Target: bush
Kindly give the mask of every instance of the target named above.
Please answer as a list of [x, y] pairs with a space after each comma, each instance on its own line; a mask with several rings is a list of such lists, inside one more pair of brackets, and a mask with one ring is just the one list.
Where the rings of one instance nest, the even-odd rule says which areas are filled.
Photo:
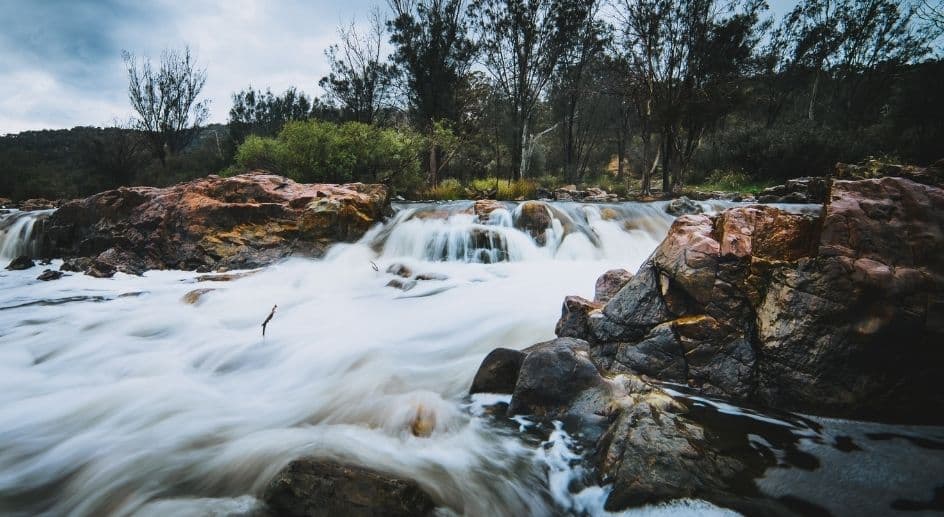
[[289, 122], [275, 138], [251, 136], [236, 151], [237, 165], [243, 169], [264, 168], [303, 182], [324, 182], [341, 183], [355, 181], [388, 183], [396, 192], [414, 192], [422, 185], [419, 156], [424, 146], [424, 139], [412, 131], [382, 128], [355, 122], [341, 124], [313, 120]]
[[454, 200], [466, 198], [465, 190], [458, 179], [452, 178], [442, 180], [438, 185], [429, 188], [423, 191], [420, 197], [424, 199], [433, 200]]

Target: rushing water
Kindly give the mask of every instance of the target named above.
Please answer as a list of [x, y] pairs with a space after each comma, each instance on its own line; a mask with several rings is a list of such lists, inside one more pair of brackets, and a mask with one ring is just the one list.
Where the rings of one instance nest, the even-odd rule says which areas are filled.
[[[465, 395], [484, 354], [498, 346], [521, 348], [552, 337], [562, 300], [568, 293], [592, 297], [595, 278], [606, 269], [620, 266], [635, 271], [666, 233], [672, 220], [661, 203], [605, 205], [553, 204], [554, 225], [542, 247], [513, 227], [516, 206], [494, 212], [486, 225], [474, 223], [467, 203], [436, 205], [401, 205], [391, 222], [376, 227], [357, 244], [334, 246], [323, 260], [292, 259], [231, 282], [198, 282], [196, 273], [152, 270], [141, 277], [119, 274], [108, 280], [74, 274], [52, 282], [35, 281], [39, 269], [0, 273], [0, 514], [21, 515], [221, 515], [251, 511], [267, 481], [292, 458], [310, 455], [362, 464], [413, 478], [442, 504], [442, 515], [601, 515], [607, 487], [577, 486], [584, 477], [579, 452], [562, 429], [529, 439], [526, 419], [517, 427], [498, 425], [482, 415], [493, 399]], [[633, 515], [730, 514], [703, 501], [684, 501], [628, 512]], [[385, 286], [394, 277], [384, 271], [395, 262], [436, 277], [405, 291]], [[0, 228], [22, 227], [0, 237], [2, 250], [29, 250], [26, 215], [0, 220]], [[431, 437], [414, 437], [410, 426], [419, 414], [435, 424]], [[183, 295], [197, 288], [212, 288], [193, 305], [182, 302]], [[274, 304], [279, 307], [263, 338], [259, 326]], [[706, 210], [719, 210], [729, 204], [704, 203]]]

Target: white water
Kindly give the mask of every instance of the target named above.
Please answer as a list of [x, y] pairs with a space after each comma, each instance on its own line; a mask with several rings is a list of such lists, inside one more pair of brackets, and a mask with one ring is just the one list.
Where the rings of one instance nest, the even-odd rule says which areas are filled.
[[0, 214], [0, 267], [5, 267], [8, 262], [20, 256], [34, 256], [38, 250], [36, 248], [35, 232], [37, 225], [42, 223], [54, 210], [44, 210], [25, 212], [12, 210], [8, 213]]
[[[468, 408], [463, 400], [480, 361], [495, 346], [522, 348], [551, 337], [563, 298], [571, 293], [591, 297], [595, 278], [608, 268], [623, 267], [635, 271], [665, 234], [671, 221], [660, 204], [611, 206], [616, 219], [603, 220], [598, 206], [554, 204], [558, 218], [544, 248], [511, 226], [514, 210], [496, 213], [487, 227], [460, 213], [468, 205], [453, 205], [448, 220], [410, 218], [428, 207], [406, 206], [387, 226], [378, 226], [358, 244], [335, 246], [324, 260], [292, 259], [236, 281], [196, 283], [192, 272], [152, 271], [139, 278], [118, 273], [112, 280], [75, 274], [53, 282], [35, 281], [39, 269], [0, 273], [0, 514], [9, 515], [206, 515], [249, 510], [269, 479], [292, 458], [310, 455], [358, 463], [411, 477], [438, 500], [443, 515], [537, 515], [570, 512], [600, 514], [607, 489], [596, 487], [571, 495], [561, 477], [571, 476], [572, 457], [537, 452], [511, 430], [498, 430]], [[407, 292], [384, 286], [393, 277], [383, 271], [395, 262], [404, 262], [416, 273], [441, 273], [449, 279], [423, 281]], [[482, 264], [482, 252], [469, 246], [470, 230], [487, 230], [502, 241], [510, 262]], [[697, 501], [639, 510], [671, 514], [713, 509]], [[409, 426], [419, 413], [436, 421], [430, 438], [413, 437]], [[216, 288], [193, 306], [181, 302], [183, 294], [195, 288]], [[274, 304], [280, 306], [263, 339], [259, 326]]]

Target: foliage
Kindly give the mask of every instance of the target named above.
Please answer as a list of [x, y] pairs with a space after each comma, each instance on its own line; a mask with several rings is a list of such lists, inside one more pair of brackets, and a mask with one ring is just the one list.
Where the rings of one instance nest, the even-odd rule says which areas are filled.
[[339, 183], [355, 181], [388, 183], [400, 192], [414, 191], [421, 184], [419, 156], [425, 139], [409, 130], [387, 129], [356, 122], [337, 123], [313, 120], [289, 122], [275, 138], [251, 136], [236, 151], [236, 162], [242, 169], [265, 168], [303, 182], [326, 182]]
[[275, 96], [269, 88], [264, 92], [250, 87], [233, 95], [233, 105], [229, 113], [229, 131], [232, 141], [237, 145], [243, 142], [248, 135], [273, 136], [278, 133], [287, 122], [295, 120], [305, 120], [311, 117], [317, 106], [317, 101], [312, 101], [308, 96], [294, 88], [289, 88], [281, 96]]
[[168, 155], [177, 154], [191, 144], [209, 115], [209, 100], [197, 100], [207, 80], [207, 70], [199, 68], [192, 57], [188, 46], [183, 51], [165, 50], [162, 54], [159, 67], [156, 71], [148, 58], [139, 66], [134, 55], [126, 50], [121, 54], [127, 68], [129, 83], [129, 97], [132, 107], [136, 113], [135, 128], [143, 134], [154, 157], [164, 163]]

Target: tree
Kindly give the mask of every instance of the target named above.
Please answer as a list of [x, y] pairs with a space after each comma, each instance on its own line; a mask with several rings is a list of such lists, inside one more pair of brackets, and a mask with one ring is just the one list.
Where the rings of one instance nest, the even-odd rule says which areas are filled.
[[101, 178], [103, 186], [110, 188], [130, 185], [136, 174], [144, 165], [147, 157], [143, 150], [143, 141], [139, 132], [134, 130], [132, 121], [115, 121], [114, 127], [105, 128], [99, 131], [90, 132], [82, 138], [80, 147], [81, 163], [89, 168], [91, 172]]
[[313, 112], [317, 107], [313, 101], [302, 92], [297, 91], [294, 87], [288, 88], [281, 96], [276, 96], [268, 88], [264, 93], [260, 90], [254, 90], [251, 86], [245, 90], [233, 94], [233, 105], [229, 113], [229, 131], [233, 142], [237, 145], [243, 142], [248, 135], [273, 136], [278, 133], [287, 122], [297, 120], [305, 120], [311, 117]]
[[[437, 123], [457, 123], [462, 115], [464, 105], [461, 92], [466, 85], [467, 76], [476, 50], [466, 31], [465, 0], [387, 0], [394, 16], [388, 25], [395, 50], [393, 60], [404, 77], [411, 115], [417, 127], [433, 136]], [[436, 146], [436, 138], [431, 137], [427, 166], [429, 183], [434, 184], [438, 181], [440, 149]]]
[[177, 154], [188, 146], [198, 134], [201, 126], [209, 117], [209, 100], [197, 100], [207, 80], [206, 68], [198, 68], [187, 46], [183, 51], [169, 50], [162, 52], [159, 68], [155, 70], [150, 60], [146, 58], [140, 67], [132, 53], [123, 50], [122, 56], [127, 68], [129, 80], [129, 98], [137, 117], [134, 122], [135, 128], [143, 133], [152, 154], [165, 166], [167, 156]]
[[380, 121], [383, 111], [389, 107], [393, 72], [393, 67], [385, 63], [381, 56], [385, 29], [378, 10], [374, 10], [370, 17], [370, 24], [365, 34], [359, 34], [353, 21], [348, 27], [338, 27], [340, 45], [334, 45], [324, 52], [330, 63], [331, 72], [318, 83], [325, 91], [325, 96], [329, 104], [337, 105], [342, 119], [369, 124]]
[[[484, 65], [508, 103], [514, 135], [512, 145], [512, 155], [516, 168], [514, 174], [516, 180], [527, 175], [533, 141], [532, 128], [535, 110], [552, 77], [561, 57], [576, 38], [577, 30], [590, 14], [594, 0], [474, 0], [469, 9], [474, 16]], [[537, 135], [547, 134], [545, 130]]]
[[939, 38], [944, 31], [944, 0], [923, 0], [922, 4], [918, 7], [918, 13], [919, 17], [936, 29]]
[[[645, 121], [643, 125], [656, 127], [661, 141], [650, 171], [661, 159], [663, 192], [668, 192], [683, 180], [684, 173], [706, 130], [730, 109], [730, 97], [738, 88], [738, 81], [753, 58], [754, 48], [759, 41], [759, 13], [767, 6], [760, 0], [622, 0], [623, 51], [631, 63], [638, 82], [637, 110]], [[649, 188], [644, 176], [644, 192]]]

